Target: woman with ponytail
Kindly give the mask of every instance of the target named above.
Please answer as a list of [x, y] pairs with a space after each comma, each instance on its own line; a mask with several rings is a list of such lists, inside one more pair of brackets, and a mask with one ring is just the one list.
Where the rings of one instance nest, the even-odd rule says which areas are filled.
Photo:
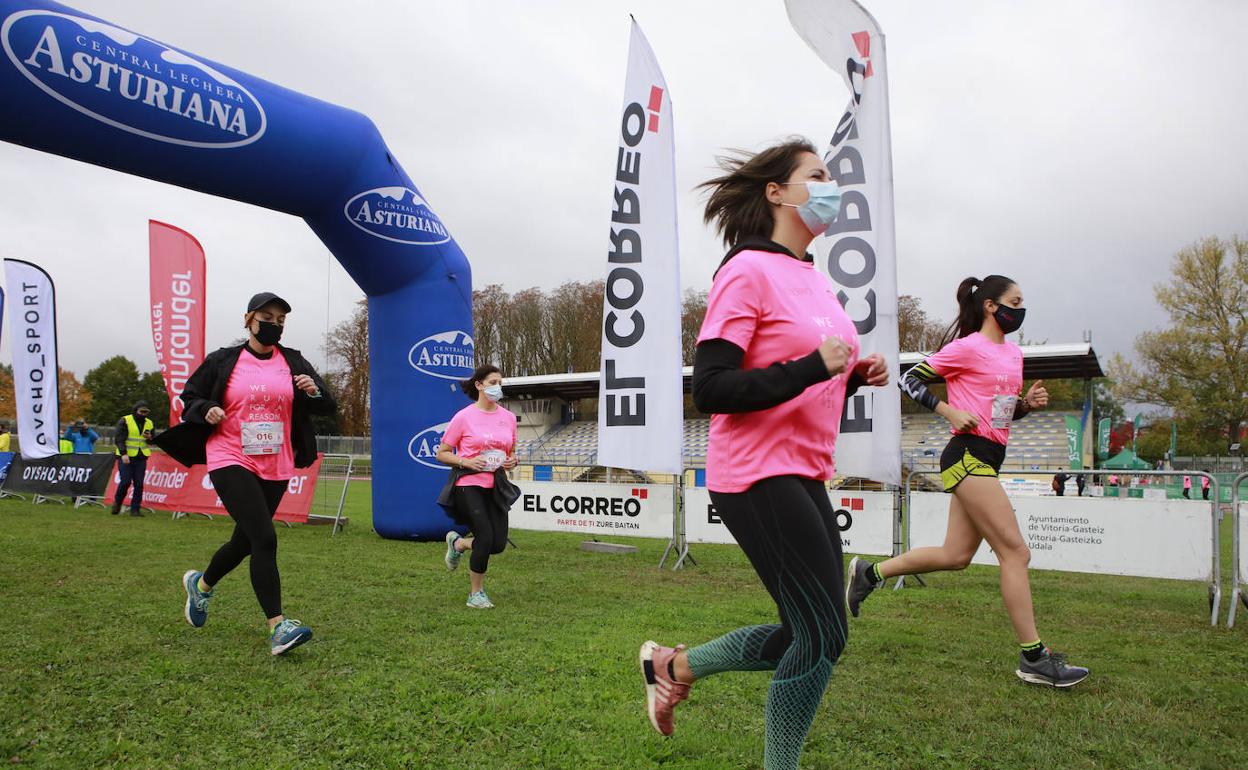
[[780, 623], [769, 617], [688, 650], [645, 642], [639, 653], [650, 722], [663, 736], [673, 733], [673, 708], [686, 698], [694, 681], [726, 671], [774, 671], [766, 701], [764, 767], [770, 770], [797, 768], [804, 741], [846, 638], [841, 540], [825, 482], [834, 475], [834, 451], [846, 399], [859, 385], [886, 386], [889, 374], [879, 354], [860, 358], [858, 337], [829, 280], [807, 257], [808, 245], [838, 217], [840, 192], [810, 142], [792, 139], [756, 154], [719, 159], [724, 174], [701, 185], [710, 190], [705, 219], [716, 223], [729, 249], [713, 280], [695, 354], [692, 393], [698, 410], [712, 414], [707, 463], [707, 485], [718, 514], [743, 550], [777, 606]]
[[[952, 495], [945, 543], [938, 547], [915, 548], [899, 556], [874, 564], [859, 558], [851, 560], [847, 600], [851, 613], [857, 618], [861, 602], [888, 577], [966, 568], [985, 539], [1000, 562], [1001, 593], [1021, 648], [1017, 676], [1028, 683], [1070, 688], [1088, 676], [1087, 669], [1066, 664], [1064, 656], [1045, 647], [1036, 629], [1028, 573], [1030, 555], [1013, 510], [997, 476], [1005, 457], [1011, 422], [1048, 405], [1048, 393], [1037, 380], [1022, 397], [1022, 352], [1004, 336], [1021, 328], [1025, 314], [1021, 290], [1010, 278], [992, 274], [981, 280], [967, 277], [957, 289], [959, 313], [937, 352], [904, 373], [899, 387], [912, 399], [950, 421], [953, 437], [940, 457], [943, 487]], [[940, 376], [947, 382], [948, 401], [939, 400], [926, 386]]]
[[451, 475], [438, 501], [457, 522], [470, 528], [473, 537], [462, 537], [455, 530], [447, 531], [444, 561], [449, 570], [455, 570], [464, 552], [471, 551], [469, 566], [471, 589], [466, 606], [476, 609], [487, 609], [495, 607], [484, 591], [484, 579], [490, 556], [503, 553], [508, 539], [508, 512], [518, 493], [505, 474], [517, 465], [515, 454], [517, 420], [515, 414], [499, 405], [503, 395], [501, 372], [495, 365], [481, 365], [460, 387], [473, 403], [462, 409], [451, 419], [436, 455], [439, 461], [452, 467]]

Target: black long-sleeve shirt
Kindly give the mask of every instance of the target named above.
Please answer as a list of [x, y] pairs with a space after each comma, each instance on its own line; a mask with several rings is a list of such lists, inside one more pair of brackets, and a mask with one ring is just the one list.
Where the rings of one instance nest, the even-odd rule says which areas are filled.
[[[746, 352], [735, 344], [721, 339], [710, 339], [696, 346], [692, 384], [694, 402], [699, 411], [710, 414], [730, 414], [765, 410], [779, 405], [797, 396], [810, 386], [831, 378], [817, 349], [802, 358], [757, 369], [741, 369]], [[854, 371], [847, 382], [846, 398], [850, 397], [865, 381]]]

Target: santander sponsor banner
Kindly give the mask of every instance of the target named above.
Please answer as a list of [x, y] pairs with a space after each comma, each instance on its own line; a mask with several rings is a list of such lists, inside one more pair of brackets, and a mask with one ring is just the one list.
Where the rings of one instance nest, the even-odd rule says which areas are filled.
[[205, 353], [205, 254], [199, 242], [187, 232], [168, 224], [149, 220], [150, 264], [151, 327], [154, 347], [170, 403], [170, 426], [178, 424], [184, 406], [180, 397], [190, 375], [203, 360]]
[[[893, 529], [894, 495], [889, 492], [849, 492], [834, 489], [827, 492], [835, 512], [843, 553], [890, 556], [893, 550]], [[689, 542], [723, 544], [735, 544], [735, 540], [716, 512], [708, 490], [703, 487], [686, 487], [685, 492], [685, 534]]]
[[[216, 515], [228, 515], [213, 487], [205, 465], [197, 465], [187, 468], [166, 455], [155, 453], [148, 458], [143, 501], [143, 505], [154, 509]], [[312, 503], [322, 458], [319, 454], [317, 459], [311, 467], [296, 470], [296, 475], [291, 478], [275, 517], [279, 520], [299, 523], [307, 521]], [[119, 482], [119, 476], [114, 466], [104, 496], [107, 501], [113, 499]]]
[[508, 514], [512, 528], [564, 532], [575, 532], [595, 536], [610, 535], [670, 539], [673, 531], [673, 491], [671, 485], [642, 485], [544, 482], [532, 481], [523, 484], [521, 497]]
[[[884, 36], [875, 20], [855, 0], [785, 0], [792, 26], [823, 62], [845, 79], [851, 98], [834, 130], [824, 159], [831, 176], [842, 190], [842, 208], [839, 217], [813, 245], [818, 263], [838, 286], [838, 298], [855, 324], [863, 355], [878, 353], [884, 356], [894, 383], [899, 375], [896, 272], [892, 163]], [[847, 401], [837, 445], [837, 470], [841, 473], [900, 485], [900, 390], [893, 387], [866, 388]], [[812, 82], [811, 89], [818, 93], [822, 89]]]
[[31, 263], [14, 259], [4, 259], [8, 295], [7, 300], [12, 343], [13, 377], [21, 456], [27, 459], [38, 459], [52, 456], [59, 453], [59, 420], [57, 339], [54, 284], [50, 276], [41, 268]]
[[[1118, 500], [1099, 498], [1010, 496], [1010, 501], [1031, 554], [1030, 567], [1040, 569], [1199, 581], [1210, 580], [1212, 573], [1212, 555], [1210, 511], [1208, 503], [1183, 501]], [[941, 493], [913, 492], [910, 499], [909, 522], [909, 547], [938, 546], [944, 541], [948, 519], [949, 495]], [[986, 542], [981, 545], [972, 561], [977, 564], [999, 564]]]
[[615, 158], [613, 200], [605, 288], [598, 419], [598, 463], [605, 466], [679, 474], [681, 467], [683, 400], [682, 390], [680, 273], [677, 237], [672, 103], [662, 72], [638, 24], [632, 22], [628, 68], [618, 147]]

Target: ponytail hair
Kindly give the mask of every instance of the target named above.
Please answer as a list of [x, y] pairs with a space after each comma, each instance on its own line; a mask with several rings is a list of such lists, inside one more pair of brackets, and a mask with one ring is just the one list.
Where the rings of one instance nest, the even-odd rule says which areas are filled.
[[950, 326], [942, 337], [938, 349], [957, 339], [967, 336], [979, 330], [984, 322], [984, 301], [989, 300], [998, 301], [1015, 282], [1011, 278], [994, 274], [981, 279], [968, 277], [959, 284], [956, 294], [959, 309], [957, 318]]
[[484, 364], [477, 367], [469, 378], [459, 382], [462, 391], [471, 399], [475, 401], [479, 398], [478, 389], [476, 383], [482, 381], [491, 374], [496, 373], [501, 374], [501, 370], [496, 366], [491, 364]]
[[748, 237], [770, 238], [775, 226], [773, 210], [765, 195], [768, 182], [785, 183], [799, 164], [801, 155], [805, 153], [818, 154], [812, 142], [800, 136], [793, 136], [780, 143], [756, 153], [740, 150], [731, 150], [729, 155], [716, 157], [717, 164], [724, 173], [696, 186], [709, 192], [704, 214], [704, 222], [715, 226], [729, 249]]

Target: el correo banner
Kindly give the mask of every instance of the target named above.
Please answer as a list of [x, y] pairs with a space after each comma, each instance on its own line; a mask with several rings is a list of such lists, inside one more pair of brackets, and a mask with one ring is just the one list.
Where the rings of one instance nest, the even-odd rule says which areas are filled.
[[150, 318], [153, 343], [170, 404], [169, 423], [171, 427], [179, 423], [183, 405], [180, 396], [190, 375], [205, 358], [205, 254], [199, 242], [188, 233], [171, 225], [149, 220], [150, 266]]
[[[892, 383], [899, 377], [896, 267], [891, 146], [884, 37], [876, 21], [853, 0], [786, 0], [787, 13], [796, 32], [832, 70], [843, 78], [851, 93], [849, 102], [833, 131], [825, 157], [826, 166], [843, 193], [840, 216], [813, 245], [817, 262], [838, 288], [838, 298], [857, 327], [863, 356], [878, 352], [886, 359]], [[864, 389], [847, 401], [836, 451], [837, 473], [900, 485], [900, 390], [895, 386]], [[826, 83], [813, 81], [807, 85], [814, 94], [826, 92]]]
[[5, 259], [5, 271], [8, 290], [7, 301], [11, 334], [16, 412], [21, 455], [28, 460], [49, 457], [59, 452], [58, 368], [54, 287], [51, 277], [37, 265], [16, 259]]
[[[849, 492], [835, 489], [828, 491], [828, 496], [836, 515], [836, 522], [844, 553], [887, 556], [893, 553], [893, 530], [894, 496], [891, 492]], [[735, 540], [717, 514], [707, 489], [703, 487], [686, 487], [684, 496], [685, 526], [686, 537], [690, 542], [702, 543], [735, 544]]]
[[511, 528], [563, 532], [574, 532], [594, 536], [625, 536], [670, 539], [673, 533], [673, 493], [671, 485], [638, 485], [525, 481], [522, 485], [522, 495], [510, 510], [509, 520]]
[[[1010, 496], [1010, 501], [1031, 554], [1030, 568], [1040, 569], [1198, 581], [1210, 580], [1212, 553], [1209, 504], [1183, 501], [1119, 500], [1100, 498]], [[909, 512], [909, 540], [911, 548], [941, 545], [946, 533], [950, 495], [940, 493], [913, 492]], [[972, 561], [977, 564], [998, 564], [986, 542], [981, 545]]]
[[672, 102], [661, 69], [636, 21], [632, 25], [623, 113], [619, 125], [619, 143], [614, 160], [614, 184], [605, 287], [598, 417], [598, 465], [677, 474], [682, 468], [683, 416], [680, 277], [677, 236]]

